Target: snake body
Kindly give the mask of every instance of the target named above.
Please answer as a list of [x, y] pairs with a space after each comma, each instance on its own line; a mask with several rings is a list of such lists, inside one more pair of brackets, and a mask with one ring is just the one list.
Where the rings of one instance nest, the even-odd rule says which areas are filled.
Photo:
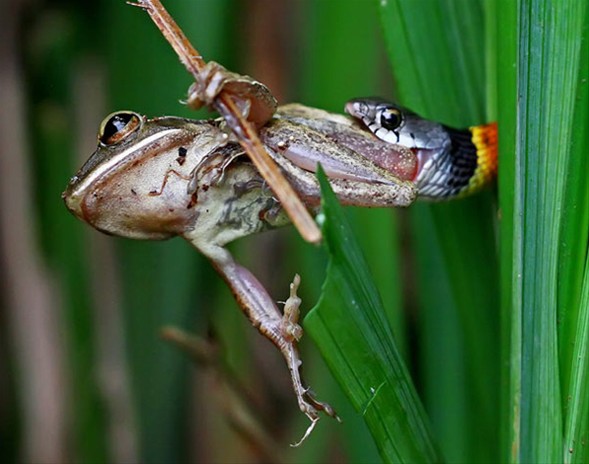
[[427, 120], [395, 104], [377, 98], [360, 98], [349, 101], [346, 105], [346, 111], [363, 123], [365, 127], [381, 140], [404, 146], [414, 152], [417, 158], [416, 169], [411, 180], [416, 184], [420, 197], [433, 200], [439, 200], [463, 197], [479, 190], [493, 179], [497, 173], [497, 127], [496, 123], [473, 126], [467, 129], [454, 129], [438, 123]]

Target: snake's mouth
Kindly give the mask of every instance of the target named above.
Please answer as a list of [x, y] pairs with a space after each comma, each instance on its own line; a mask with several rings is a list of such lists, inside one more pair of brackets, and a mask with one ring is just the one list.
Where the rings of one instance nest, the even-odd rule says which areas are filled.
[[352, 117], [355, 118], [356, 122], [362, 117], [362, 113], [360, 112], [359, 103], [354, 100], [350, 100], [352, 101], [349, 101], [345, 104], [344, 111]]
[[391, 105], [385, 100], [378, 97], [365, 97], [350, 100], [345, 104], [344, 109], [346, 113], [353, 117], [364, 121], [373, 120], [376, 116], [377, 108], [381, 105]]

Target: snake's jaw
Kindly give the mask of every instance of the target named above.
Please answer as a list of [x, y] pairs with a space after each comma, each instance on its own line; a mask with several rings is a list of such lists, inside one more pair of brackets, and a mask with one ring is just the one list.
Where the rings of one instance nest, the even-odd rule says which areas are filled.
[[384, 104], [391, 105], [391, 103], [377, 97], [370, 97], [368, 98], [360, 98], [349, 100], [345, 105], [344, 109], [347, 114], [363, 122], [363, 123], [368, 129], [377, 119], [377, 113], [380, 109], [380, 105]]
[[403, 147], [414, 153], [417, 166], [412, 180], [417, 187], [420, 197], [435, 200], [458, 198], [479, 190], [496, 176], [497, 168], [497, 127], [494, 123], [463, 129], [454, 129], [423, 118], [397, 105], [378, 98], [369, 97], [350, 100], [345, 106], [345, 111], [364, 125], [366, 129], [379, 139], [392, 144]]

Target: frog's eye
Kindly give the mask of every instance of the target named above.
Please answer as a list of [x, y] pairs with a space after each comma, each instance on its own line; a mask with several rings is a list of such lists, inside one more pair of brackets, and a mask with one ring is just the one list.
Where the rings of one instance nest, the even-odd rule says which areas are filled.
[[113, 113], [106, 117], [101, 124], [98, 137], [101, 144], [108, 146], [114, 145], [125, 139], [136, 131], [141, 125], [142, 119], [139, 114], [129, 111], [122, 111]]
[[382, 110], [380, 120], [381, 126], [386, 129], [392, 131], [396, 129], [402, 124], [403, 118], [401, 111], [396, 108], [390, 107]]

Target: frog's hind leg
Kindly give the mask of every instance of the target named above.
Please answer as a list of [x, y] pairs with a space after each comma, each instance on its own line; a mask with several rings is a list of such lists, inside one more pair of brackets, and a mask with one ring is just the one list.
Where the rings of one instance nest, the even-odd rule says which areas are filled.
[[294, 391], [301, 411], [310, 419], [311, 423], [301, 440], [293, 446], [298, 446], [310, 434], [320, 417], [321, 412], [339, 420], [335, 410], [328, 404], [317, 400], [311, 390], [303, 384], [300, 371], [302, 363], [298, 350], [297, 345], [303, 333], [302, 329], [298, 323], [300, 300], [296, 293], [301, 279], [296, 276], [290, 288], [290, 297], [285, 303], [285, 310], [282, 314], [276, 304], [261, 284], [250, 271], [237, 263], [225, 248], [197, 238], [186, 237], [196, 247], [211, 260], [213, 265], [229, 286], [242, 310], [261, 334], [272, 342], [281, 352], [289, 368]]

